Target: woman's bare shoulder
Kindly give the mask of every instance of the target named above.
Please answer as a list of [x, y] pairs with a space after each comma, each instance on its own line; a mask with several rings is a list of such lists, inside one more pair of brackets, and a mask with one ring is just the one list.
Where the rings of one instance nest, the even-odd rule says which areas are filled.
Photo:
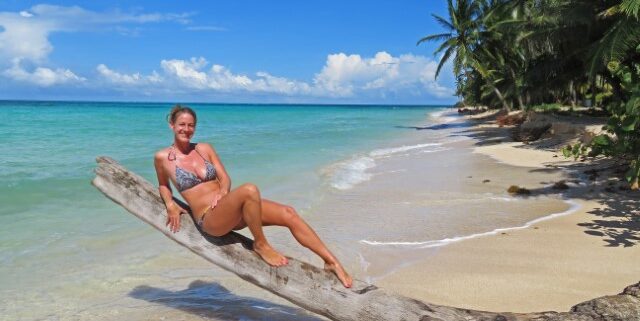
[[154, 159], [157, 160], [159, 160], [168, 159], [169, 151], [170, 153], [170, 149], [171, 148], [167, 147], [157, 151], [154, 155]]

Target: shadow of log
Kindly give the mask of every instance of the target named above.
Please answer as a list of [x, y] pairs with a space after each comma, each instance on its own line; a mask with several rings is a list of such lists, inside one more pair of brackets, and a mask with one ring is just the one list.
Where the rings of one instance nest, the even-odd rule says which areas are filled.
[[239, 296], [232, 293], [227, 289], [216, 282], [193, 281], [185, 290], [172, 291], [148, 286], [138, 286], [129, 293], [130, 297], [169, 307], [202, 317], [220, 320], [293, 320], [318, 321], [322, 319], [309, 313], [303, 309], [277, 304], [271, 302], [250, 297]]

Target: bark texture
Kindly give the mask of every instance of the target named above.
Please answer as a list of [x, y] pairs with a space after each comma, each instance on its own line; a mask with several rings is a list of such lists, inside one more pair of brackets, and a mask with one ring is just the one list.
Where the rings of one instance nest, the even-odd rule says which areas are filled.
[[165, 225], [166, 212], [156, 187], [141, 177], [129, 171], [109, 157], [97, 157], [98, 166], [92, 184], [108, 197], [136, 216], [154, 227], [173, 240], [220, 267], [303, 308], [335, 320], [410, 320], [435, 321], [464, 320], [469, 321], [554, 320], [578, 320], [582, 321], [609, 320], [640, 320], [640, 283], [628, 287], [619, 295], [602, 297], [576, 305], [569, 313], [547, 312], [519, 314], [486, 312], [432, 304], [386, 292], [374, 285], [355, 280], [352, 289], [345, 289], [333, 274], [307, 263], [291, 258], [287, 266], [277, 268], [268, 266], [252, 250], [252, 240], [233, 232], [221, 237], [213, 237], [200, 232], [189, 215], [181, 215], [181, 230], [177, 233], [171, 233]]

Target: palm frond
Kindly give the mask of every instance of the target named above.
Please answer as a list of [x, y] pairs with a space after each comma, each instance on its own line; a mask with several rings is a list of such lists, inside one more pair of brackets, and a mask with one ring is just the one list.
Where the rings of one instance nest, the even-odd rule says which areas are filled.
[[451, 23], [447, 21], [443, 18], [435, 14], [432, 14], [432, 15], [438, 24], [439, 24], [444, 28], [450, 31], [454, 31], [456, 28]]
[[640, 0], [623, 0], [619, 5], [620, 11], [627, 15], [629, 17], [633, 17], [639, 20], [640, 16]]
[[454, 38], [450, 38], [445, 41], [446, 42], [441, 43], [439, 47], [434, 51], [434, 55], [437, 55], [444, 50], [448, 48], [454, 47], [455, 49], [456, 45], [456, 39]]
[[453, 47], [449, 47], [446, 51], [442, 58], [441, 58], [439, 63], [435, 74], [434, 79], [437, 79], [441, 70], [443, 66], [449, 59], [454, 51], [454, 49]]
[[419, 45], [424, 42], [446, 40], [452, 37], [452, 33], [440, 33], [442, 34], [437, 34], [426, 36], [420, 39], [417, 43], [417, 45]]
[[598, 70], [603, 69], [609, 61], [616, 60], [621, 61], [640, 44], [640, 21], [634, 18], [625, 16], [618, 20], [613, 26], [596, 44], [589, 52], [589, 76], [594, 77]]

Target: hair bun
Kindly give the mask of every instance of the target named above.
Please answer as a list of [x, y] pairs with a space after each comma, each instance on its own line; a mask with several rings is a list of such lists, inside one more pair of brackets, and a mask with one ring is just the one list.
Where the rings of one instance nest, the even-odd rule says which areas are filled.
[[180, 105], [181, 104], [176, 104], [171, 110], [169, 114], [167, 116], [167, 121], [171, 123], [171, 124], [175, 123], [176, 120], [179, 115], [183, 113], [188, 113], [193, 116], [195, 124], [196, 122], [197, 124], [197, 117], [195, 111], [189, 107]]

